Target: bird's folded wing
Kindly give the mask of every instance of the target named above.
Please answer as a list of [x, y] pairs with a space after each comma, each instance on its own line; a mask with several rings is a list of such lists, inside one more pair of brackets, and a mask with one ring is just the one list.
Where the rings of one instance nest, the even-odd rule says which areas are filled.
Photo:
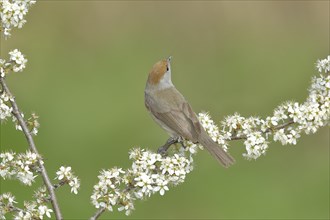
[[193, 111], [190, 105], [186, 102], [181, 105], [179, 109], [175, 109], [165, 112], [156, 112], [151, 109], [150, 109], [153, 113], [156, 118], [161, 121], [167, 126], [173, 130], [179, 135], [184, 138], [190, 140], [196, 143], [201, 132], [201, 126], [196, 115]]

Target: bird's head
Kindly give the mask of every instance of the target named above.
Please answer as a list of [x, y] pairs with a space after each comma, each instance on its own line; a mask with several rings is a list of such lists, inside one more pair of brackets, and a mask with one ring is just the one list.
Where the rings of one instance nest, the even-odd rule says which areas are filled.
[[166, 88], [167, 87], [173, 86], [171, 79], [171, 64], [170, 66], [171, 57], [169, 57], [169, 58], [161, 60], [154, 64], [154, 65], [151, 71], [150, 71], [147, 83], [147, 85], [151, 86], [155, 86], [158, 87], [158, 86]]

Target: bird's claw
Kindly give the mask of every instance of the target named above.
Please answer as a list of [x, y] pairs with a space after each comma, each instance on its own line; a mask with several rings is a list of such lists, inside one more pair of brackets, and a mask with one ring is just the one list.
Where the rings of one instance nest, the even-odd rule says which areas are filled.
[[168, 147], [164, 145], [164, 146], [159, 147], [157, 151], [157, 153], [163, 156], [166, 156]]
[[180, 137], [170, 137], [163, 146], [159, 147], [157, 151], [157, 153], [163, 155], [161, 156], [165, 156], [167, 153], [167, 151], [171, 145], [175, 144], [180, 142], [182, 145], [183, 147], [182, 141], [180, 141]]

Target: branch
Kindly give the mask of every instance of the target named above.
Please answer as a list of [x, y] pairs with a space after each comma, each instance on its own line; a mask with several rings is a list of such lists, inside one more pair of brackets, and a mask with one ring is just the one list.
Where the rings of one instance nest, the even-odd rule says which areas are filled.
[[[184, 143], [183, 140], [175, 139], [171, 138], [169, 138], [163, 146], [159, 147], [157, 152], [162, 155], [166, 155], [165, 154], [171, 145], [178, 143], [179, 143], [184, 147], [185, 147], [183, 143]], [[294, 122], [292, 119], [287, 122], [280, 125], [276, 126], [272, 128], [268, 128], [264, 131], [259, 130], [258, 132], [265, 134], [270, 133], [275, 130], [278, 130], [286, 127], [292, 124], [294, 124]], [[245, 135], [235, 135], [231, 134], [233, 135], [227, 140], [230, 141], [247, 139], [247, 136]]]
[[[330, 89], [330, 55], [326, 59], [317, 61], [317, 68], [321, 75], [313, 77], [308, 96], [305, 102], [301, 103], [289, 101], [283, 103], [274, 109], [273, 114], [263, 119], [258, 117], [251, 117], [245, 118], [237, 113], [228, 116], [222, 121], [220, 127], [212, 120], [208, 113], [199, 113], [198, 117], [201, 124], [210, 137], [221, 147], [227, 151], [230, 141], [239, 140], [244, 140], [246, 152], [242, 154], [247, 160], [256, 159], [265, 154], [272, 139], [279, 142], [283, 145], [291, 144], [295, 145], [302, 133], [308, 134], [312, 134], [321, 128], [329, 124], [330, 118], [330, 99], [329, 95]], [[132, 149], [129, 153], [129, 157], [132, 161], [132, 167], [125, 169], [115, 167], [111, 169], [101, 171], [98, 177], [99, 181], [95, 184], [91, 200], [97, 211], [90, 219], [95, 220], [106, 210], [112, 212], [114, 207], [118, 207], [118, 211], [124, 211], [127, 216], [134, 210], [134, 201], [145, 199], [158, 192], [162, 197], [171, 186], [175, 186], [185, 181], [186, 175], [193, 170], [193, 157], [202, 146], [189, 140], [184, 140], [169, 138], [163, 146], [159, 147], [157, 153], [151, 151], [138, 148]], [[183, 147], [174, 149], [173, 152], [168, 152], [169, 147], [179, 142]]]
[[[39, 155], [38, 151], [35, 144], [32, 136], [25, 121], [22, 116], [19, 109], [17, 104], [6, 83], [4, 78], [0, 76], [0, 84], [2, 85], [2, 89], [10, 98], [11, 96], [10, 102], [13, 108], [12, 113], [19, 123], [29, 145], [30, 151]], [[40, 172], [44, 183], [46, 187], [51, 198], [50, 200], [57, 220], [62, 219], [63, 219], [62, 216], [57, 200], [55, 193], [54, 188], [49, 178], [45, 167], [42, 162], [38, 159], [38, 164], [40, 168]]]
[[90, 219], [91, 220], [95, 220], [99, 218], [106, 209], [105, 207], [101, 207], [103, 208], [99, 208], [96, 212]]
[[[289, 121], [280, 125], [276, 126], [272, 128], [268, 128], [264, 131], [258, 131], [264, 134], [270, 133], [273, 130], [278, 130], [286, 127], [294, 123], [294, 121], [292, 120]], [[228, 138], [229, 141], [238, 140], [247, 139], [247, 136], [245, 135], [234, 135], [236, 136], [232, 136], [229, 140]]]

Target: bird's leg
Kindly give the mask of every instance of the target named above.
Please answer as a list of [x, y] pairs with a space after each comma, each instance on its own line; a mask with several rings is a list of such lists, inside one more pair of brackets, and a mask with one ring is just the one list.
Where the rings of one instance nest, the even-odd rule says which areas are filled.
[[162, 154], [160, 155], [165, 155], [170, 146], [179, 142], [179, 137], [170, 137], [163, 146], [159, 147], [157, 153]]
[[180, 137], [179, 136], [177, 143], [180, 143], [183, 148], [185, 149], [187, 147], [185, 146], [183, 140], [184, 142], [184, 138]]

